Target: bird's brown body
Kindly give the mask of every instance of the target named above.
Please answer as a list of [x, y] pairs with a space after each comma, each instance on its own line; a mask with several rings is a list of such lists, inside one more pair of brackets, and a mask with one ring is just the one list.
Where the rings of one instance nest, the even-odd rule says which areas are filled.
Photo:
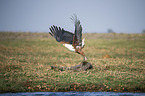
[[87, 59], [83, 51], [82, 50], [84, 46], [84, 40], [82, 40], [82, 28], [80, 24], [80, 20], [78, 20], [76, 14], [73, 18], [72, 16], [71, 19], [74, 23], [75, 25], [75, 34], [74, 34], [70, 32], [66, 31], [62, 28], [55, 26], [54, 25], [49, 28], [51, 32], [49, 32], [51, 36], [52, 36], [59, 42], [65, 45], [65, 47], [69, 48], [68, 49], [81, 55], [84, 57], [84, 60], [88, 60]]

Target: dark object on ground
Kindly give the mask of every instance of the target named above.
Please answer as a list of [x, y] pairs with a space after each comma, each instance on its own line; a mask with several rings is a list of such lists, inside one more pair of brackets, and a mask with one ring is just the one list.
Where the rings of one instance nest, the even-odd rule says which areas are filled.
[[92, 69], [93, 68], [92, 64], [87, 62], [88, 61], [85, 61], [81, 62], [81, 64], [75, 66], [69, 67], [61, 67], [55, 66], [51, 66], [51, 69], [57, 69], [62, 71], [67, 70], [81, 71], [87, 71], [88, 69]]

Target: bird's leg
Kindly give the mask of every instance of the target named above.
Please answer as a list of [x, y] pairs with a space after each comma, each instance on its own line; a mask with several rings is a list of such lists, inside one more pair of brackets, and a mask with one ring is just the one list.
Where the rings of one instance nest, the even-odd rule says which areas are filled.
[[87, 61], [87, 57], [85, 55], [84, 57], [84, 61]]
[[77, 52], [80, 54], [84, 57], [84, 61], [88, 60], [87, 59], [84, 53], [81, 49], [77, 49]]
[[82, 44], [83, 42], [82, 46], [76, 46], [79, 44], [75, 41], [77, 41], [77, 39], [74, 34], [73, 38], [73, 42], [72, 46], [74, 47], [75, 51], [76, 52], [80, 54], [84, 57], [84, 61], [88, 60], [87, 59], [83, 51], [82, 50], [82, 49], [84, 46], [85, 45], [84, 42], [85, 39], [82, 40]]

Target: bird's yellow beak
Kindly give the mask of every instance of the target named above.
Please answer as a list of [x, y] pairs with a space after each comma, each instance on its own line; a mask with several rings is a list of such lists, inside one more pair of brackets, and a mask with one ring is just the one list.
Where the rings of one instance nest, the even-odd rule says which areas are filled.
[[62, 45], [65, 46], [65, 44]]

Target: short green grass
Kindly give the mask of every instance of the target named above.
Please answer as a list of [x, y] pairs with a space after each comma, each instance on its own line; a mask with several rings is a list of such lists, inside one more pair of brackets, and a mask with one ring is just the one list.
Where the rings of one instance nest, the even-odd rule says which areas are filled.
[[[52, 70], [50, 68], [51, 65], [68, 67], [76, 65], [81, 63], [83, 59], [80, 55], [69, 51], [51, 37], [50, 37], [48, 33], [14, 32], [0, 32], [0, 92], [23, 92], [46, 91], [101, 91], [134, 92], [145, 92], [145, 34], [119, 34], [111, 33], [107, 34], [103, 33], [87, 33], [82, 35], [87, 38], [85, 42], [87, 44], [83, 50], [88, 58], [88, 62], [89, 62], [93, 65], [93, 69], [87, 71], [75, 72], [77, 71], [68, 70], [64, 71]], [[109, 58], [104, 56], [109, 55]]]

